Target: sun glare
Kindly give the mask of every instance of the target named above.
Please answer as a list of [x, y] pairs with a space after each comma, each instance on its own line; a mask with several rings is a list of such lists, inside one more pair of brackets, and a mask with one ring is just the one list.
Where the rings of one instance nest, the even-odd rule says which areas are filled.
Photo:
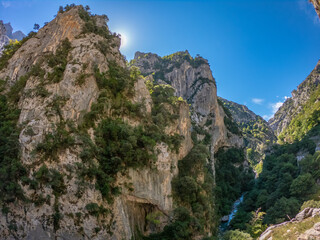
[[128, 43], [128, 38], [126, 34], [124, 33], [120, 33], [121, 37], [121, 48], [123, 48], [127, 47]]

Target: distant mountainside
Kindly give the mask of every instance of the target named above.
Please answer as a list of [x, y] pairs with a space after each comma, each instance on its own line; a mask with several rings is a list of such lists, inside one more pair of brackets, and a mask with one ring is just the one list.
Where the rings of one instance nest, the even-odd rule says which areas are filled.
[[0, 57], [4, 48], [4, 46], [8, 44], [10, 41], [10, 39], [15, 39], [19, 41], [23, 39], [26, 35], [23, 32], [19, 31], [13, 32], [13, 29], [10, 23], [8, 23], [4, 24], [2, 20], [0, 20]]
[[272, 129], [274, 130], [280, 141], [291, 142], [296, 139], [300, 139], [309, 131], [320, 122], [320, 89], [319, 85], [320, 81], [320, 60], [314, 69], [306, 79], [300, 84], [296, 90], [292, 91], [292, 97], [287, 99], [284, 103], [275, 114], [273, 118], [268, 121]]
[[260, 172], [263, 164], [259, 164], [264, 157], [266, 149], [276, 141], [276, 138], [273, 131], [265, 120], [250, 110], [244, 105], [239, 104], [219, 97], [219, 99], [227, 110], [224, 111], [230, 111], [233, 119], [238, 125], [239, 128], [242, 132], [244, 139], [245, 145], [247, 148], [247, 158], [249, 162], [256, 171], [256, 172]]

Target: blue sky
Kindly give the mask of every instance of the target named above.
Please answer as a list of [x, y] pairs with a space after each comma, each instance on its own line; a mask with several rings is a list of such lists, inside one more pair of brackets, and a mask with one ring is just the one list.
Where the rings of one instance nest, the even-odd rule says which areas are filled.
[[120, 49], [128, 60], [132, 59], [136, 51], [157, 53], [161, 56], [167, 55], [177, 51], [188, 50], [192, 56], [199, 54], [209, 60], [210, 65], [218, 86], [218, 95], [227, 99], [246, 105], [252, 110], [261, 116], [270, 117], [287, 96], [291, 96], [291, 91], [306, 78], [315, 66], [320, 57], [320, 22], [311, 4], [306, 0], [222, 0], [172, 1], [168, 0], [158, 1], [105, 1], [42, 1], [38, 0], [22, 1], [0, 0], [0, 18], [6, 22], [10, 22], [15, 30], [22, 30], [25, 34], [32, 30], [34, 23], [38, 23], [42, 26], [44, 22], [52, 20], [57, 11], [59, 6], [72, 3], [90, 5], [92, 13], [101, 14], [107, 14], [110, 20], [109, 24], [111, 31], [120, 32], [127, 40], [127, 44]]

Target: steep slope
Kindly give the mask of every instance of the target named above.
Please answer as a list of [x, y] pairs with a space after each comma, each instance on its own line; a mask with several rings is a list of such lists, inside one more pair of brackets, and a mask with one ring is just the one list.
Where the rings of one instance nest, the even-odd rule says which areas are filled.
[[[218, 103], [215, 84], [208, 62], [200, 57], [194, 59], [185, 51], [162, 58], [154, 54], [136, 54], [136, 66], [131, 65], [128, 69], [124, 58], [119, 51], [120, 37], [110, 32], [106, 24], [107, 16], [92, 15], [81, 6], [71, 6], [59, 9], [57, 17], [37, 32], [9, 46], [0, 59], [0, 191], [1, 224], [0, 235], [5, 239], [58, 239], [138, 239], [143, 235], [151, 239], [158, 239], [162, 236], [178, 239], [199, 239], [216, 233], [222, 207], [229, 212], [233, 199], [239, 196], [247, 184], [249, 177], [244, 167], [243, 140], [237, 126]], [[229, 191], [232, 195], [226, 204], [225, 200]], [[230, 183], [223, 179], [232, 179]], [[227, 157], [232, 154], [232, 161]]]
[[[1, 149], [0, 166], [1, 176], [1, 201], [0, 234], [4, 239], [33, 239], [42, 237], [44, 239], [131, 239], [138, 231], [144, 234], [160, 231], [172, 216], [173, 206], [171, 181], [177, 173], [177, 162], [188, 154], [192, 146], [188, 105], [183, 101], [178, 101], [165, 89], [155, 89], [151, 97], [144, 80], [134, 68], [129, 72], [125, 67], [125, 61], [119, 51], [120, 41], [119, 37], [108, 30], [106, 23], [107, 17], [91, 15], [80, 6], [66, 8], [58, 13], [57, 17], [40, 30], [36, 35], [31, 35], [1, 59], [2, 67], [0, 71], [1, 86], [1, 118]], [[152, 115], [161, 116], [160, 110], [167, 113], [162, 123], [155, 125]], [[13, 126], [16, 121], [18, 126], [12, 135], [6, 126]], [[169, 97], [163, 100], [163, 94]], [[17, 113], [9, 116], [8, 112]], [[150, 215], [150, 221], [145, 220]]]
[[[139, 67], [143, 75], [151, 77], [156, 84], [170, 84], [175, 90], [175, 95], [184, 99], [191, 105], [191, 118], [193, 123], [197, 126], [204, 127], [212, 136], [212, 147], [213, 151], [217, 151], [221, 146], [235, 146], [239, 147], [243, 146], [243, 141], [240, 136], [228, 130], [224, 120], [226, 116], [222, 107], [218, 104], [217, 95], [217, 88], [207, 60], [199, 56], [192, 58], [187, 50], [184, 52], [178, 52], [167, 56], [161, 57], [152, 53], [146, 53], [136, 52], [134, 59], [130, 64]], [[235, 130], [234, 132], [239, 133]]]
[[231, 113], [232, 117], [237, 124], [242, 133], [245, 140], [245, 145], [247, 149], [247, 158], [249, 162], [256, 171], [256, 172], [260, 173], [263, 165], [259, 164], [265, 156], [265, 151], [277, 140], [272, 130], [264, 119], [251, 111], [245, 106], [219, 97], [219, 100], [222, 102], [224, 107]]
[[[175, 91], [175, 96], [186, 100], [190, 105], [192, 129], [192, 140], [196, 146], [203, 145], [209, 150], [210, 154], [209, 165], [213, 172], [215, 179], [214, 195], [216, 208], [215, 217], [218, 218], [229, 213], [234, 201], [241, 196], [241, 193], [250, 189], [250, 181], [253, 177], [252, 171], [248, 168], [248, 164], [245, 158], [243, 137], [236, 123], [232, 120], [232, 116], [226, 113], [222, 104], [218, 101], [216, 84], [209, 66], [208, 61], [199, 56], [192, 58], [187, 50], [162, 57], [152, 53], [145, 53], [137, 52], [134, 59], [130, 62], [129, 66], [136, 66], [140, 68], [141, 72], [148, 80], [150, 84], [159, 85], [168, 85], [173, 87]], [[196, 180], [197, 176], [192, 176]], [[182, 166], [179, 171], [183, 170]]]
[[273, 118], [269, 120], [269, 124], [281, 141], [286, 141], [291, 142], [296, 139], [300, 139], [309, 131], [315, 126], [319, 123], [319, 115], [320, 107], [318, 98], [320, 89], [319, 85], [320, 81], [320, 60], [314, 69], [306, 79], [300, 84], [296, 90], [292, 91], [292, 97], [287, 99], [284, 103], [275, 114]]

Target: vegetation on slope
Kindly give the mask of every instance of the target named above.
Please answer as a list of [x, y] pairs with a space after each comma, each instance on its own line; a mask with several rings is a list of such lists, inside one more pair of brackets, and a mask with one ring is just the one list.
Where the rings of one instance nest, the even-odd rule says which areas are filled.
[[[281, 132], [278, 137], [280, 143], [287, 142], [292, 142], [296, 140], [301, 140], [313, 127], [317, 126], [320, 122], [320, 86], [319, 84], [312, 92], [308, 101], [303, 105], [300, 113], [292, 119], [288, 127]], [[320, 69], [318, 69], [319, 74], [320, 73]]]
[[[248, 224], [253, 217], [253, 212], [258, 210], [266, 213], [263, 220], [264, 224], [273, 224], [280, 223], [294, 217], [299, 211], [304, 202], [311, 199], [318, 200], [319, 187], [315, 183], [320, 177], [320, 157], [319, 152], [315, 152], [315, 143], [310, 138], [311, 135], [319, 135], [320, 131], [318, 125], [306, 136], [300, 141], [296, 141], [292, 144], [278, 145], [274, 145], [272, 153], [265, 158], [262, 172], [256, 182], [253, 189], [246, 194], [244, 201], [231, 224], [234, 229], [240, 229], [248, 232]], [[297, 161], [296, 155], [302, 152], [307, 155], [301, 160]], [[309, 202], [304, 205], [313, 203]]]
[[[273, 143], [276, 139], [273, 132], [266, 121], [261, 118], [261, 117], [256, 115], [245, 106], [226, 100], [222, 98], [217, 99], [223, 107], [228, 117], [230, 115], [233, 119], [239, 130], [244, 138], [247, 154], [247, 159], [250, 165], [255, 171], [258, 174], [260, 174], [262, 170], [262, 161], [264, 157], [264, 153]], [[230, 125], [226, 124], [227, 128]], [[231, 127], [229, 127], [229, 132]], [[235, 129], [235, 127], [232, 128]]]
[[173, 188], [173, 196], [176, 203], [179, 207], [175, 209], [173, 219], [169, 225], [165, 226], [163, 232], [145, 237], [146, 240], [185, 239], [192, 239], [196, 236], [202, 236], [209, 232], [215, 232], [216, 228], [216, 220], [214, 214], [214, 210], [213, 183], [214, 185], [212, 170], [209, 162], [208, 161], [209, 154], [207, 148], [203, 145], [199, 144], [194, 146], [187, 156], [178, 163], [179, 173], [172, 182]]

